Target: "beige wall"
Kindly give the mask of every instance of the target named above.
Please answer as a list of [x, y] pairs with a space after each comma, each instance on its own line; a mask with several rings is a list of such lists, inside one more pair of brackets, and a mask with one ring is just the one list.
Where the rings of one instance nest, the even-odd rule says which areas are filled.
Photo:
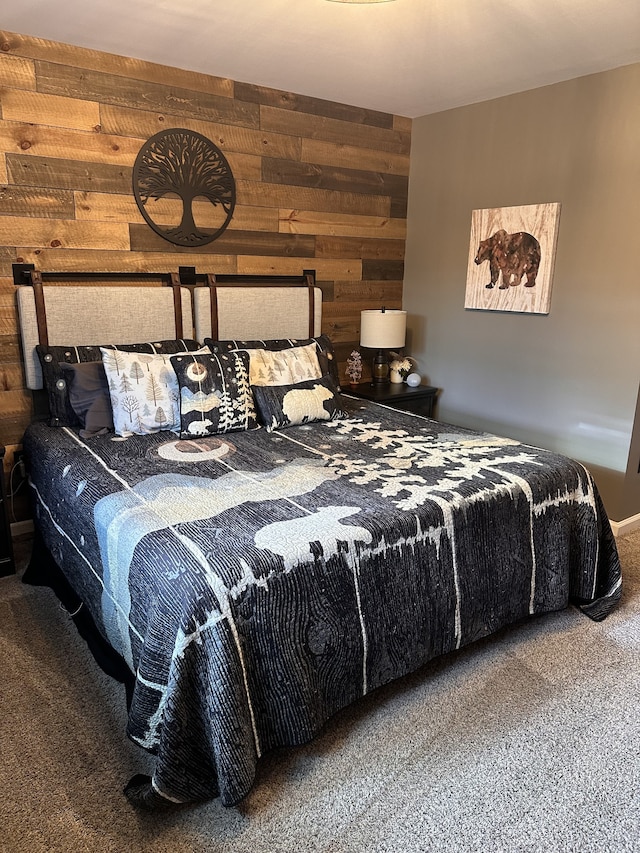
[[[640, 64], [413, 120], [404, 303], [409, 315], [409, 352], [418, 359], [420, 372], [441, 389], [438, 417], [456, 424], [483, 428], [574, 456], [593, 470], [611, 519], [620, 520], [640, 512], [637, 441], [632, 449], [640, 370], [640, 283], [635, 256], [640, 224]], [[560, 202], [561, 214], [549, 315], [520, 314], [465, 310], [464, 303], [472, 210], [539, 203]]]

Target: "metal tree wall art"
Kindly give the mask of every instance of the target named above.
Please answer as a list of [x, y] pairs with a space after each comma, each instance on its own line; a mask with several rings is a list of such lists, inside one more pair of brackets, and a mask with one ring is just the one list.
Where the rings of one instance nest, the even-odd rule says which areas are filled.
[[133, 171], [133, 190], [139, 210], [152, 229], [163, 238], [177, 245], [192, 247], [204, 245], [216, 239], [227, 227], [232, 217], [236, 200], [235, 183], [230, 167], [223, 153], [209, 140], [199, 133], [185, 129], [175, 128], [158, 132], [144, 144], [137, 155]]

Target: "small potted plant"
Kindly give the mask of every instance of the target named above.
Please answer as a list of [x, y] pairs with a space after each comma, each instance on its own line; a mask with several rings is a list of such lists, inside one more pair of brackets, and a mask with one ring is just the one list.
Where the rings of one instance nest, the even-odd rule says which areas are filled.
[[346, 373], [350, 385], [357, 386], [362, 376], [362, 358], [360, 352], [356, 350], [353, 350], [347, 359]]

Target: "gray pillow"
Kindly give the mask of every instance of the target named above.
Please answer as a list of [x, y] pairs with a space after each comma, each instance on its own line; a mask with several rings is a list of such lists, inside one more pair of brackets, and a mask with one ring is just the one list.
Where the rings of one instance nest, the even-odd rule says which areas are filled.
[[113, 430], [113, 418], [108, 385], [102, 361], [98, 362], [84, 362], [76, 364], [60, 363], [59, 367], [66, 382], [70, 404], [80, 423], [82, 437], [88, 437], [109, 430]]

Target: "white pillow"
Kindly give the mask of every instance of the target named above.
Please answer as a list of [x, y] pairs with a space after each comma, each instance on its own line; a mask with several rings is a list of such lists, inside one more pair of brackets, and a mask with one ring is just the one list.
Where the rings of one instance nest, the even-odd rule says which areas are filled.
[[[170, 360], [173, 354], [158, 354], [131, 352], [101, 347], [102, 360], [107, 378], [112, 406], [115, 434], [125, 437], [134, 434], [142, 435], [167, 430], [179, 433], [181, 428], [178, 380]], [[210, 352], [207, 346], [195, 352], [201, 354]]]
[[318, 359], [316, 342], [305, 346], [293, 347], [282, 350], [275, 351], [263, 349], [245, 349], [250, 357], [250, 385], [271, 386], [291, 385], [299, 382], [322, 377], [322, 371]]

